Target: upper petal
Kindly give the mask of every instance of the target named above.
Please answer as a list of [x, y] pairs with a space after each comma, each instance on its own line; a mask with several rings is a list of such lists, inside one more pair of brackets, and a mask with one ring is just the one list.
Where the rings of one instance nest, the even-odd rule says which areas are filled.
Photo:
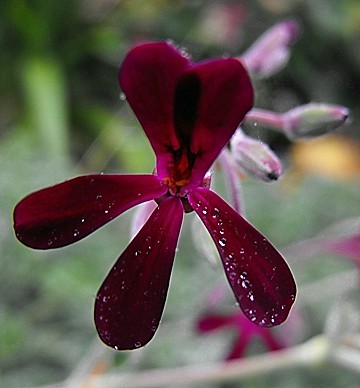
[[179, 162], [181, 155], [186, 154], [188, 167], [192, 170], [190, 186], [197, 186], [221, 150], [229, 140], [237, 127], [253, 104], [253, 89], [249, 78], [240, 61], [232, 58], [211, 60], [198, 63], [190, 62], [187, 57], [170, 44], [162, 42], [139, 45], [131, 50], [123, 62], [119, 76], [120, 84], [131, 106], [143, 127], [157, 157], [157, 174], [163, 178], [171, 176], [174, 163]]
[[26, 197], [17, 204], [14, 211], [14, 228], [18, 239], [27, 246], [39, 249], [49, 249], [68, 245], [83, 238], [95, 230], [119, 215], [126, 210], [138, 204], [166, 194], [167, 188], [161, 184], [161, 179], [154, 175], [88, 175], [79, 177], [33, 193]]
[[172, 150], [177, 150], [181, 147], [174, 128], [174, 98], [176, 85], [180, 76], [189, 65], [189, 60], [171, 44], [164, 42], [142, 44], [135, 47], [128, 53], [122, 64], [119, 75], [119, 81], [129, 103], [140, 122], [158, 158], [157, 173], [163, 177], [168, 176], [168, 170], [163, 171], [163, 166], [167, 166], [172, 163]]
[[189, 194], [189, 202], [202, 220], [213, 238], [221, 257], [227, 278], [244, 313], [250, 320], [260, 326], [271, 327], [282, 323], [287, 317], [294, 302], [296, 293], [296, 286], [291, 272], [282, 256], [270, 243], [267, 239], [215, 193], [205, 188], [199, 188]]
[[[225, 59], [215, 59], [192, 65], [183, 75], [180, 83], [186, 81], [190, 88], [194, 88], [196, 83], [198, 89], [197, 108], [193, 112], [192, 119], [187, 118], [187, 122], [192, 121], [192, 127], [187, 128], [189, 143], [189, 151], [196, 157], [192, 171], [191, 186], [198, 186], [220, 152], [229, 141], [238, 126], [253, 105], [253, 88], [247, 72], [238, 60], [231, 58]], [[183, 98], [189, 100], [184, 87]], [[190, 106], [186, 109], [182, 108], [183, 112], [190, 111]], [[182, 103], [186, 106], [186, 102]]]
[[120, 257], [101, 286], [96, 299], [95, 310], [95, 322], [100, 338], [109, 346], [122, 350], [137, 348], [146, 344], [154, 335], [160, 321], [166, 298], [175, 251], [183, 217], [183, 207], [179, 198], [171, 197], [162, 201], [152, 214], [147, 222]]

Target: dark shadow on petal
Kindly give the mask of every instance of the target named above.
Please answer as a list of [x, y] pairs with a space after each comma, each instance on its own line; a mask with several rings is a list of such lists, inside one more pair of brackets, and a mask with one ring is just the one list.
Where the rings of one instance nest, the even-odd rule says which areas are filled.
[[175, 91], [174, 114], [174, 121], [175, 129], [184, 148], [188, 148], [190, 145], [191, 135], [196, 123], [201, 92], [201, 87], [199, 78], [194, 73], [180, 78]]

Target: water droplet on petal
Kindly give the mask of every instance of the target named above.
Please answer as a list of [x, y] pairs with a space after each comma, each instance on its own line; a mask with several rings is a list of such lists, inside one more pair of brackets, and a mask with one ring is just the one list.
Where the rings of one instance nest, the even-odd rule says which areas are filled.
[[222, 248], [223, 247], [226, 245], [226, 238], [222, 238], [219, 240], [219, 244]]
[[242, 280], [241, 282], [241, 286], [246, 289], [250, 286], [250, 281], [248, 280]]
[[250, 292], [247, 294], [248, 299], [251, 301], [255, 301], [255, 297], [252, 291], [248, 291]]
[[142, 342], [138, 341], [136, 342], [135, 342], [134, 346], [136, 347], [134, 348], [138, 348], [141, 347], [141, 343]]

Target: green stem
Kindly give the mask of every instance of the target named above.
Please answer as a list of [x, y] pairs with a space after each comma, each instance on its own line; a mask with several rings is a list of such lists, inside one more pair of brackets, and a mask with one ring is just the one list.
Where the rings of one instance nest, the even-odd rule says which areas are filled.
[[88, 380], [95, 387], [157, 387], [179, 386], [203, 383], [215, 383], [237, 381], [256, 376], [267, 375], [274, 372], [296, 367], [315, 367], [328, 361], [330, 348], [327, 340], [324, 334], [311, 339], [305, 343], [295, 347], [248, 358], [207, 366], [191, 366], [159, 370], [150, 370], [127, 374], [123, 373], [104, 375], [106, 376], [93, 377]]
[[33, 133], [37, 133], [37, 140], [48, 156], [56, 158], [65, 158], [69, 155], [68, 122], [68, 114], [66, 84], [61, 66], [52, 58], [42, 57], [36, 57], [26, 61], [23, 68], [23, 80], [25, 92], [26, 113], [30, 121], [30, 126], [34, 129]]

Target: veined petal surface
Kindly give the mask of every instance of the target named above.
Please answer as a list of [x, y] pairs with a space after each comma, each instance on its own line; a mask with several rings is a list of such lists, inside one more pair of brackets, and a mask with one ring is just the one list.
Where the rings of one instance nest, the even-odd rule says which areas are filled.
[[227, 278], [244, 314], [253, 322], [262, 327], [270, 327], [281, 324], [287, 317], [294, 302], [296, 293], [296, 286], [291, 272], [284, 259], [265, 237], [216, 194], [207, 188], [199, 188], [189, 193], [189, 202], [207, 228], [213, 239], [220, 254]]
[[184, 212], [181, 200], [176, 197], [169, 197], [161, 202], [152, 214], [144, 226], [131, 242], [111, 270], [101, 287], [97, 295], [95, 305], [95, 322], [99, 335], [103, 342], [112, 347], [120, 350], [133, 349], [143, 346], [151, 340], [155, 333], [159, 324], [165, 303], [176, 248]]
[[100, 174], [81, 176], [31, 194], [18, 203], [14, 211], [14, 227], [17, 238], [27, 246], [39, 249], [51, 249], [68, 245], [81, 239], [130, 208], [138, 204], [164, 195], [168, 189], [161, 184], [161, 178], [154, 175], [104, 175]]

